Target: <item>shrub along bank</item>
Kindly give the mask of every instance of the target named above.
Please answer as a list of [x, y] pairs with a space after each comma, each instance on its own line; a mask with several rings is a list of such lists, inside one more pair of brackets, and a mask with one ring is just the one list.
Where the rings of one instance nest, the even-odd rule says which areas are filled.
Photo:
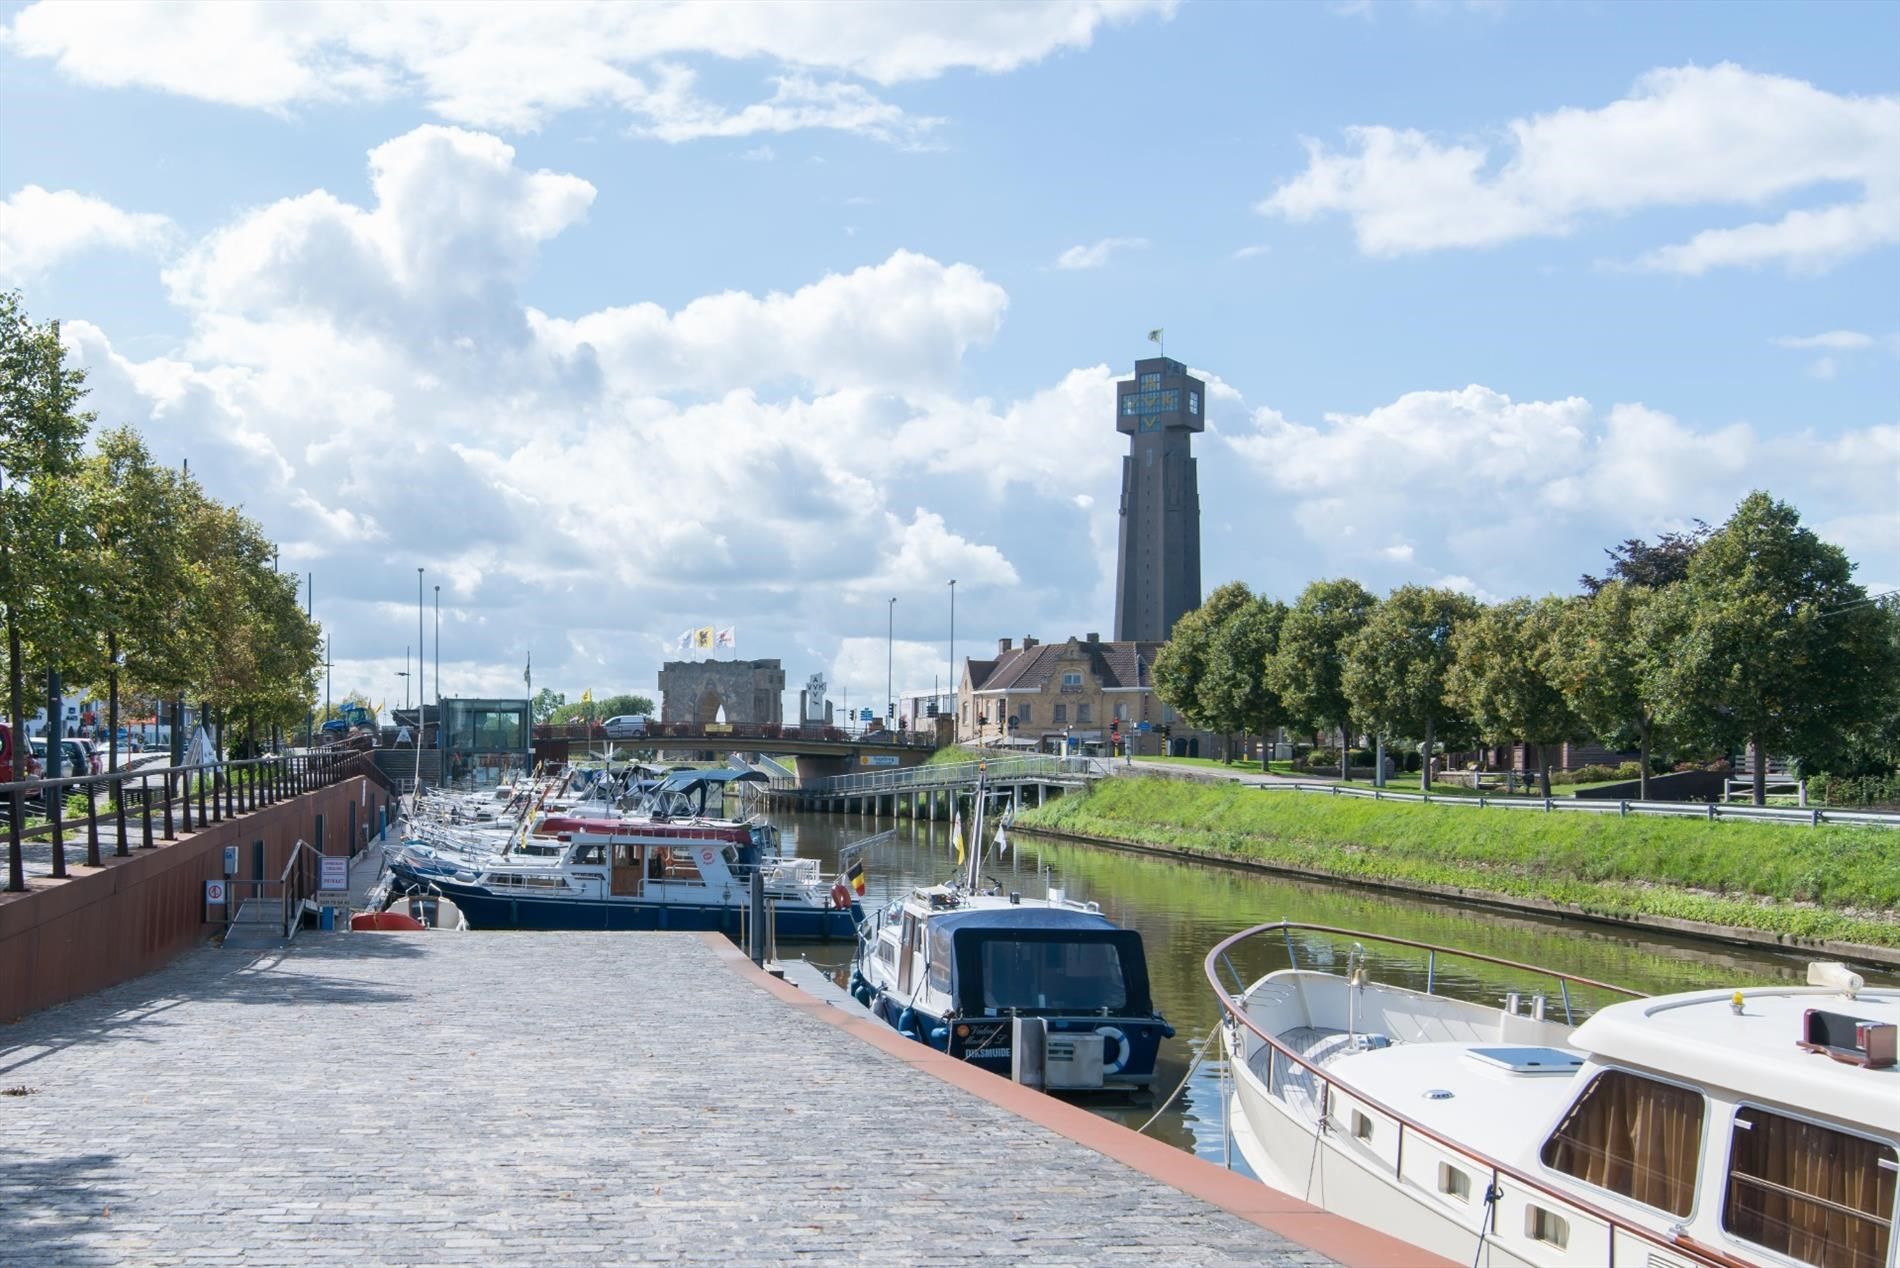
[[1470, 894], [1541, 900], [1616, 917], [1664, 917], [1796, 937], [1900, 948], [1900, 832], [1885, 828], [1744, 823], [1381, 802], [1160, 778], [1120, 777], [1100, 781], [1089, 794], [1066, 796], [1019, 815], [1020, 827], [1290, 867], [1343, 879], [1460, 890]]

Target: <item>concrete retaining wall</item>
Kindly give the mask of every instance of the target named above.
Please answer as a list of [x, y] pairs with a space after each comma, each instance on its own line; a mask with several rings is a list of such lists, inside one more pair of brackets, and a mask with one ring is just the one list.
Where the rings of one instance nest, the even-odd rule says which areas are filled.
[[323, 816], [326, 853], [346, 854], [353, 804], [359, 845], [364, 825], [373, 833], [388, 795], [382, 787], [361, 776], [219, 823], [150, 850], [133, 847], [130, 858], [107, 856], [99, 871], [76, 864], [65, 881], [33, 878], [27, 893], [0, 894], [0, 1022], [10, 1022], [28, 1013], [150, 972], [221, 930], [222, 924], [205, 923], [204, 882], [223, 877], [225, 845], [239, 845], [239, 875], [251, 876], [255, 841], [265, 843], [264, 875], [273, 881], [280, 875], [298, 838], [317, 844], [317, 816]]

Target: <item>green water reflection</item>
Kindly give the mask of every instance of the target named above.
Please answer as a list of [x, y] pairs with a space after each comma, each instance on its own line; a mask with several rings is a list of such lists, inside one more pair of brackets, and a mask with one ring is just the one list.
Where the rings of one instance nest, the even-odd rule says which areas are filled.
[[[985, 871], [1009, 889], [1040, 897], [1048, 884], [1098, 904], [1110, 918], [1143, 934], [1155, 1003], [1178, 1033], [1164, 1048], [1155, 1099], [1175, 1087], [1217, 1020], [1217, 1005], [1202, 966], [1215, 943], [1249, 926], [1283, 920], [1334, 926], [1465, 950], [1653, 993], [1803, 980], [1805, 958], [1717, 947], [1603, 926], [1529, 917], [1336, 885], [1298, 881], [1217, 865], [1072, 844], [1013, 833], [1008, 856], [990, 859]], [[897, 839], [867, 859], [868, 904], [882, 903], [916, 884], [946, 880], [956, 871], [948, 824], [897, 822]], [[1218, 1161], [1223, 1152], [1218, 1042], [1177, 1099], [1154, 1123], [1149, 1135]], [[1548, 979], [1441, 957], [1434, 967], [1437, 989], [1499, 1000], [1507, 989], [1549, 994], [1551, 1016], [1561, 1016], [1562, 998]], [[775, 817], [797, 852], [833, 864], [842, 845], [892, 826], [889, 821], [843, 816], [785, 815]], [[1375, 979], [1424, 986], [1425, 954], [1368, 943], [1364, 948]], [[1235, 968], [1246, 981], [1287, 963], [1285, 945], [1276, 938], [1236, 953]], [[1298, 942], [1301, 963], [1342, 962], [1351, 940], [1312, 937]], [[849, 947], [805, 947], [800, 953], [842, 977], [851, 956]], [[1145, 1101], [1090, 1106], [1131, 1126], [1140, 1126], [1154, 1111]], [[1579, 1018], [1607, 997], [1574, 989], [1570, 1001]]]

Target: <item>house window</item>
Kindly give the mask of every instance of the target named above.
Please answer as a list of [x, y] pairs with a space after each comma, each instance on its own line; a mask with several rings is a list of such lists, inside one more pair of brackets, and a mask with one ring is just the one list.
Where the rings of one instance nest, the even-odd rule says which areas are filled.
[[1019, 720], [1022, 725], [1027, 725], [1031, 723], [1033, 719], [1033, 705], [1029, 702], [1024, 702], [1018, 708], [1018, 714]]
[[1053, 705], [1053, 720], [1054, 724], [1064, 724], [1067, 720], [1067, 705], [1060, 703]]
[[1897, 1157], [1895, 1146], [1743, 1105], [1735, 1111], [1721, 1226], [1735, 1236], [1801, 1262], [1848, 1268], [1876, 1268], [1887, 1263], [1895, 1198]]
[[1129, 719], [1128, 708], [1125, 702], [1118, 702], [1113, 707], [1113, 711], [1112, 715], [1116, 720], [1125, 721]]
[[1065, 672], [1062, 676], [1061, 684], [1065, 687], [1080, 687], [1082, 684], [1082, 676], [1080, 672]]
[[1091, 705], [1087, 703], [1078, 703], [1076, 710], [1076, 722], [1079, 724], [1088, 724], [1091, 720]]
[[1541, 1150], [1541, 1161], [1550, 1168], [1678, 1217], [1690, 1214], [1699, 1170], [1704, 1100], [1698, 1092], [1618, 1070], [1608, 1070], [1587, 1086]]

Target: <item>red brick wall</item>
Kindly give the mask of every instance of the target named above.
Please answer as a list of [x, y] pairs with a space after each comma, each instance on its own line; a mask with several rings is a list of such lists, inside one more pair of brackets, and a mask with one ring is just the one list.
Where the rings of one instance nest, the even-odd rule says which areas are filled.
[[386, 792], [360, 775], [339, 784], [219, 823], [149, 851], [133, 847], [130, 858], [105, 857], [105, 867], [96, 871], [84, 866], [83, 828], [78, 849], [68, 846], [70, 876], [62, 882], [30, 876], [27, 893], [0, 893], [0, 1023], [157, 969], [180, 953], [211, 938], [222, 925], [204, 923], [204, 881], [222, 878], [224, 846], [240, 846], [239, 875], [250, 875], [253, 841], [265, 841], [265, 877], [276, 880], [298, 838], [315, 844], [315, 816], [324, 815], [327, 853], [346, 853], [350, 803], [357, 803], [357, 824], [374, 826]]

